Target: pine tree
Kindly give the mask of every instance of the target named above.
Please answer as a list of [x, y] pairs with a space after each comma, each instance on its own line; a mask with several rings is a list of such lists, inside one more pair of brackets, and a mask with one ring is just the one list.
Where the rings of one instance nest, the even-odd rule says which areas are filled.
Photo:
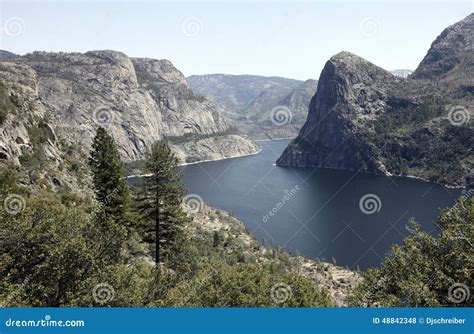
[[126, 224], [126, 217], [130, 202], [129, 190], [123, 172], [123, 165], [113, 139], [104, 128], [99, 127], [94, 138], [90, 155], [89, 162], [90, 167], [93, 174], [93, 185], [96, 197], [102, 207], [103, 213], [117, 222], [117, 223]]
[[177, 171], [178, 161], [166, 143], [156, 142], [152, 147], [147, 157], [145, 166], [146, 170], [152, 176], [144, 177], [140, 185], [140, 192], [138, 200], [138, 204], [139, 210], [145, 223], [144, 229], [145, 241], [151, 242], [153, 240], [155, 244], [155, 261], [157, 264], [164, 260], [170, 260], [170, 258], [178, 253], [184, 239], [183, 224], [188, 220], [181, 207], [182, 200], [185, 193], [185, 189], [181, 183], [181, 174]]

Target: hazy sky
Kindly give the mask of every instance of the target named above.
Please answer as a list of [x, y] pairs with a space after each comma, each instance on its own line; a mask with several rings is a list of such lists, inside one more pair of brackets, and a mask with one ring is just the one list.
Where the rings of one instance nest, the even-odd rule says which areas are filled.
[[178, 2], [174, 1], [122, 1], [118, 2], [76, 1], [17, 1], [11, 2], [2, 1], [0, 8], [0, 48], [21, 54], [36, 50], [53, 51], [84, 51], [102, 49], [112, 49], [124, 52], [130, 56], [169, 59], [186, 75], [212, 73], [275, 75], [299, 79], [318, 78], [325, 62], [333, 55], [342, 50], [353, 52], [388, 70], [403, 68], [415, 69], [426, 53], [431, 43], [445, 27], [458, 21], [473, 11], [473, 1], [456, 2], [446, 1], [436, 3], [403, 1], [393, 2], [321, 1], [237, 1], [230, 3], [222, 1], [203, 2], [199, 1]]

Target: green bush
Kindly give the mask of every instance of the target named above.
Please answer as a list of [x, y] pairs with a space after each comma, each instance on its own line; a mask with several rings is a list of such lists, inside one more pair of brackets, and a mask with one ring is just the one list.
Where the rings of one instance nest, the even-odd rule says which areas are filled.
[[169, 290], [166, 296], [159, 304], [163, 306], [221, 307], [262, 307], [266, 306], [289, 307], [320, 307], [331, 306], [331, 302], [327, 293], [319, 289], [304, 277], [293, 273], [270, 273], [269, 268], [261, 264], [240, 264], [231, 266], [218, 262], [209, 265], [190, 280], [184, 280]]
[[369, 270], [365, 275], [363, 283], [358, 286], [354, 293], [353, 300], [354, 306], [415, 307], [452, 306], [474, 306], [473, 298], [463, 300], [462, 295], [456, 295], [454, 291], [469, 294], [469, 289], [474, 286], [474, 277], [471, 272], [474, 267], [474, 259], [472, 248], [474, 241], [474, 199], [460, 198], [453, 208], [442, 210], [437, 224], [440, 235], [435, 237], [424, 231], [413, 220], [409, 222], [408, 227], [412, 234], [404, 240], [403, 244], [393, 246], [390, 254], [379, 268]]

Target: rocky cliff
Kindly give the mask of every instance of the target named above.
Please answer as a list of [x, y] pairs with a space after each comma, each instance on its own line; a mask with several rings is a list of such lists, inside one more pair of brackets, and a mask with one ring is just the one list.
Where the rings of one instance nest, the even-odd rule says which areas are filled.
[[226, 116], [231, 124], [240, 131], [255, 139], [278, 138], [294, 138], [298, 133], [306, 118], [310, 99], [316, 91], [317, 80], [300, 81], [278, 77], [270, 77], [243, 75], [232, 75], [214, 74], [212, 75], [190, 76], [188, 79], [191, 87], [195, 90], [214, 99], [226, 107], [229, 112]]
[[[56, 53], [36, 52], [23, 56], [13, 57], [7, 52], [0, 63], [0, 76], [3, 102], [0, 141], [0, 158], [20, 163], [25, 154], [32, 154], [32, 136], [37, 136], [48, 153], [48, 157], [59, 161], [63, 152], [59, 146], [70, 145], [80, 146], [87, 152], [97, 127], [102, 125], [111, 133], [125, 162], [141, 159], [154, 140], [169, 139], [183, 162], [202, 160], [222, 158], [258, 152], [258, 146], [244, 136], [232, 133], [230, 126], [223, 116], [224, 109], [209, 99], [194, 93], [188, 86], [185, 77], [168, 60], [134, 59], [115, 51], [95, 51], [85, 53]], [[207, 145], [201, 145], [199, 140], [212, 138], [216, 145], [211, 156]], [[233, 146], [225, 145], [230, 135]]]
[[233, 123], [237, 128], [251, 137], [256, 139], [295, 138], [307, 118], [309, 103], [317, 88], [317, 80], [310, 79], [291, 89], [283, 89], [279, 86], [273, 86], [266, 89], [259, 94], [255, 99], [250, 102], [245, 111], [245, 120], [239, 119], [240, 122]]
[[276, 163], [282, 166], [316, 167], [335, 168], [389, 175], [412, 175], [438, 182], [460, 186], [471, 180], [474, 169], [474, 158], [472, 152], [474, 145], [474, 130], [472, 122], [474, 103], [473, 99], [474, 89], [474, 56], [470, 39], [474, 32], [474, 14], [444, 30], [432, 45], [428, 53], [416, 71], [408, 78], [399, 77], [349, 52], [340, 52], [327, 62], [321, 74], [316, 95], [311, 100], [308, 117], [298, 136], [287, 148]]

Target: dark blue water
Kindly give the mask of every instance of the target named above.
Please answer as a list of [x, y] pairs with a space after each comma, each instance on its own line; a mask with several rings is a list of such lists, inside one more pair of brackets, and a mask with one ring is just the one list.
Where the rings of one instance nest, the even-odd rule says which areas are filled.
[[[189, 192], [201, 196], [206, 203], [233, 213], [259, 240], [275, 247], [279, 246], [294, 253], [299, 253], [309, 258], [319, 258], [328, 261], [334, 258], [339, 265], [363, 269], [379, 265], [392, 244], [399, 243], [409, 233], [404, 226], [412, 216], [428, 231], [435, 233], [434, 226], [440, 208], [452, 205], [460, 191], [414, 179], [377, 176], [348, 171], [306, 168], [293, 169], [275, 166], [274, 163], [288, 143], [288, 140], [259, 142], [263, 152], [252, 156], [185, 166], [182, 170], [185, 184]], [[360, 199], [367, 194], [369, 201], [364, 213], [360, 207]], [[374, 199], [374, 207], [370, 207], [370, 198]]]

